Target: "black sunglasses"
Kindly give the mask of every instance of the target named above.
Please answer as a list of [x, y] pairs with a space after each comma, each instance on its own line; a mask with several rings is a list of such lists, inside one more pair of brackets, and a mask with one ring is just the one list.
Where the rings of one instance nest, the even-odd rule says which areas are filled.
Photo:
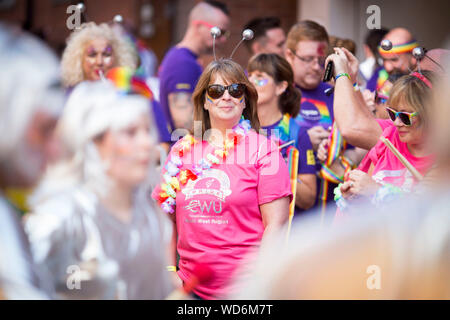
[[207, 91], [208, 94], [211, 98], [216, 99], [222, 97], [225, 92], [225, 90], [228, 90], [228, 92], [231, 96], [235, 98], [239, 98], [243, 96], [245, 92], [246, 88], [245, 84], [239, 83], [234, 83], [227, 86], [224, 86], [219, 84], [215, 84], [208, 86]]

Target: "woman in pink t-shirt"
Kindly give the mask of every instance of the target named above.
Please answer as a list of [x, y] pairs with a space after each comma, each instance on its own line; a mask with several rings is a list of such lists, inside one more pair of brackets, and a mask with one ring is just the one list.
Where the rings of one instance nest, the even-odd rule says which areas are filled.
[[[406, 159], [424, 176], [432, 166], [434, 158], [430, 151], [427, 141], [429, 126], [428, 120], [429, 112], [426, 105], [431, 91], [433, 74], [428, 70], [421, 73], [414, 73], [404, 76], [395, 82], [390, 94], [386, 109], [391, 120], [377, 120], [383, 129], [382, 136], [389, 140]], [[376, 202], [382, 200], [386, 195], [401, 192], [411, 192], [417, 181], [410, 172], [386, 146], [380, 140], [369, 152], [363, 160], [357, 170], [351, 171], [340, 189], [344, 198], [349, 199], [359, 196], [371, 197]]]
[[207, 265], [212, 271], [212, 277], [196, 286], [193, 293], [202, 299], [211, 299], [223, 297], [230, 292], [229, 285], [233, 275], [246, 256], [260, 246], [267, 234], [281, 227], [288, 218], [289, 205], [291, 193], [288, 169], [275, 144], [262, 135], [257, 134], [254, 130], [260, 130], [256, 108], [257, 96], [256, 89], [248, 80], [242, 68], [236, 63], [230, 60], [219, 60], [211, 63], [204, 71], [200, 78], [193, 94], [194, 108], [194, 120], [201, 123], [201, 136], [193, 137], [189, 135], [178, 141], [172, 148], [162, 172], [163, 182], [153, 191], [153, 197], [160, 203], [163, 210], [169, 213], [175, 223], [173, 252], [171, 257], [175, 266], [176, 250], [179, 254], [178, 275], [185, 284], [190, 279], [197, 264], [201, 263]]

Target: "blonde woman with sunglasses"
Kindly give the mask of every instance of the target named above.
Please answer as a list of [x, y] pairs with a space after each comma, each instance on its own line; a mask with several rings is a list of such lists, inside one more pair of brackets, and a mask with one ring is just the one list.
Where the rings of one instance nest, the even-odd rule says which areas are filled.
[[[427, 108], [428, 100], [432, 90], [433, 73], [427, 70], [420, 73], [415, 72], [400, 78], [393, 86], [385, 108], [390, 119], [376, 119], [383, 130], [382, 137], [390, 141], [394, 146], [420, 174], [425, 175], [434, 164], [434, 156], [429, 147], [428, 139], [429, 133], [429, 112]], [[370, 197], [375, 204], [382, 203], [388, 195], [412, 192], [418, 181], [414, 176], [388, 147], [380, 140], [368, 153], [357, 170], [353, 170], [345, 177], [345, 181], [340, 187], [340, 191], [345, 199], [351, 199], [363, 196]]]

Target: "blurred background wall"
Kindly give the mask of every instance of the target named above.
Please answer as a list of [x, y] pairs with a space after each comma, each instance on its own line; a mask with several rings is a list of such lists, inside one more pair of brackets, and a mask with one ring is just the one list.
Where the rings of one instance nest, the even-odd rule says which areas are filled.
[[[362, 59], [362, 41], [368, 30], [366, 24], [369, 14], [365, 12], [369, 5], [379, 5], [381, 12], [381, 26], [389, 28], [400, 26], [408, 28], [415, 34], [418, 42], [428, 48], [442, 47], [450, 34], [450, 0], [442, 0], [303, 0], [223, 0], [229, 7], [231, 14], [231, 36], [226, 46], [219, 52], [219, 56], [228, 56], [241, 37], [242, 26], [254, 17], [272, 15], [280, 17], [282, 21], [282, 26], [287, 32], [291, 25], [302, 19], [313, 19], [323, 24], [331, 35], [353, 39], [357, 44], [357, 56]], [[87, 9], [86, 13], [89, 20], [99, 22], [111, 21], [116, 14], [121, 14], [127, 23], [132, 24], [141, 38], [151, 47], [160, 61], [167, 50], [181, 39], [186, 28], [188, 13], [197, 0], [84, 0]], [[65, 44], [65, 40], [70, 33], [65, 23], [69, 15], [66, 11], [68, 6], [80, 2], [68, 0], [0, 0], [0, 20], [6, 20], [20, 25], [45, 39], [56, 52], [61, 53]], [[242, 47], [233, 58], [238, 62], [245, 65], [249, 57], [246, 47]], [[203, 62], [208, 63], [210, 57]]]

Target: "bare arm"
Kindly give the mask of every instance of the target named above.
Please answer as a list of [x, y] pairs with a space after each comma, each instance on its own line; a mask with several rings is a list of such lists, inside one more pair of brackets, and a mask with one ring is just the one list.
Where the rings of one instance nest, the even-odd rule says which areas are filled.
[[[175, 213], [169, 216], [173, 223], [173, 228], [172, 237], [169, 246], [169, 265], [174, 266], [178, 265], [177, 264], [177, 233], [176, 218]], [[178, 288], [182, 287], [183, 283], [182, 281], [176, 272], [171, 272], [171, 279], [172, 283], [175, 288]]]
[[[381, 128], [365, 104], [364, 100], [360, 92], [355, 92], [351, 80], [346, 77], [341, 77], [335, 82], [334, 103], [334, 118], [342, 135], [350, 144], [367, 150], [373, 147], [377, 142], [382, 132]], [[349, 52], [344, 49], [339, 48], [335, 48], [336, 53], [331, 55], [327, 58], [327, 62], [333, 60], [335, 67], [335, 74], [342, 73], [347, 73], [352, 74], [352, 70], [357, 62], [356, 58]]]
[[264, 232], [262, 242], [271, 234], [276, 232], [287, 222], [289, 215], [289, 197], [283, 197], [264, 204], [260, 205], [260, 209], [262, 217], [264, 228]]
[[302, 183], [298, 182], [297, 186], [296, 197], [296, 205], [302, 209], [306, 210], [310, 208], [314, 205], [316, 197], [317, 192], [316, 175], [312, 174], [298, 174], [298, 178]]
[[192, 131], [193, 121], [193, 104], [192, 100], [191, 93], [185, 92], [176, 92], [168, 95], [168, 101], [170, 113], [174, 123], [175, 128], [183, 128]]

